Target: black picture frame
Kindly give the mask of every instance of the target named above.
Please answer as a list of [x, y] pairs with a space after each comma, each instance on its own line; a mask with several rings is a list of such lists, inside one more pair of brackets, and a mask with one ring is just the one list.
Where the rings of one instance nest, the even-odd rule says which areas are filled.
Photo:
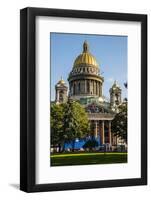
[[[44, 8], [35, 8], [29, 7], [21, 10], [20, 13], [20, 190], [27, 192], [37, 192], [50, 191], [65, 190], [86, 189], [95, 188], [118, 187], [124, 186], [145, 185], [147, 184], [147, 15], [139, 14], [112, 13], [110, 12], [100, 12], [77, 10], [52, 9]], [[36, 143], [35, 142], [35, 122], [35, 103], [36, 99], [35, 90], [36, 71], [35, 58], [35, 20], [37, 16], [48, 16], [72, 18], [96, 19], [124, 21], [137, 22], [141, 22], [141, 156], [141, 178], [124, 179], [116, 180], [107, 180], [80, 182], [61, 183], [39, 184], [35, 184], [35, 173], [36, 169], [35, 156], [36, 152], [35, 147]]]

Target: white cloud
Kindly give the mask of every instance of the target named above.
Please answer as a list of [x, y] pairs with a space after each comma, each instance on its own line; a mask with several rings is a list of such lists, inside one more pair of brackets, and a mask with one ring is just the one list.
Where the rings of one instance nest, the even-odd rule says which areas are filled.
[[112, 77], [109, 78], [105, 81], [112, 83], [114, 82], [114, 78]]

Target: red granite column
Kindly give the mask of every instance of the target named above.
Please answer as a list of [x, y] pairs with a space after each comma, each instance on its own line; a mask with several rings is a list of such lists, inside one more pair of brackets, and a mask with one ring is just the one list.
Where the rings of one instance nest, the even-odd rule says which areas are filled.
[[97, 130], [97, 121], [95, 121], [95, 130], [94, 135], [97, 139], [98, 128]]
[[100, 145], [102, 142], [102, 134], [101, 121], [99, 121], [99, 127], [100, 139]]
[[108, 133], [109, 143], [111, 146], [112, 142], [111, 131], [111, 121], [109, 121], [108, 128]]
[[105, 143], [104, 132], [104, 121], [102, 121], [101, 128], [102, 141], [102, 145], [103, 144]]

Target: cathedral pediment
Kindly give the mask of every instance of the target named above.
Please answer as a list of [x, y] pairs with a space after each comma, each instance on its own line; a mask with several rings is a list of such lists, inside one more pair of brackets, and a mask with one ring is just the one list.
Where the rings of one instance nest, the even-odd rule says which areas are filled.
[[98, 103], [94, 102], [89, 104], [88, 104], [85, 109], [87, 109], [85, 110], [89, 113], [113, 113], [111, 110], [109, 106], [110, 106], [110, 104], [102, 103]]

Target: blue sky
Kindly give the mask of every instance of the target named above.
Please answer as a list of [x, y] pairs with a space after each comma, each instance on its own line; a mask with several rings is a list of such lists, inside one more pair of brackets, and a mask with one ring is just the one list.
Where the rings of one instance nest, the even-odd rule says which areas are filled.
[[122, 89], [122, 98], [127, 97], [127, 91], [124, 86], [123, 83], [127, 81], [127, 36], [117, 36], [97, 35], [77, 34], [55, 33], [50, 33], [50, 54], [51, 76], [51, 100], [55, 100], [55, 84], [59, 81], [62, 76], [68, 86], [68, 81], [67, 81], [69, 73], [72, 69], [74, 61], [78, 55], [82, 52], [83, 48], [83, 43], [86, 39], [89, 45], [89, 50], [96, 59], [100, 67], [100, 72], [104, 78], [103, 91], [103, 95], [109, 98], [109, 90], [115, 79]]

